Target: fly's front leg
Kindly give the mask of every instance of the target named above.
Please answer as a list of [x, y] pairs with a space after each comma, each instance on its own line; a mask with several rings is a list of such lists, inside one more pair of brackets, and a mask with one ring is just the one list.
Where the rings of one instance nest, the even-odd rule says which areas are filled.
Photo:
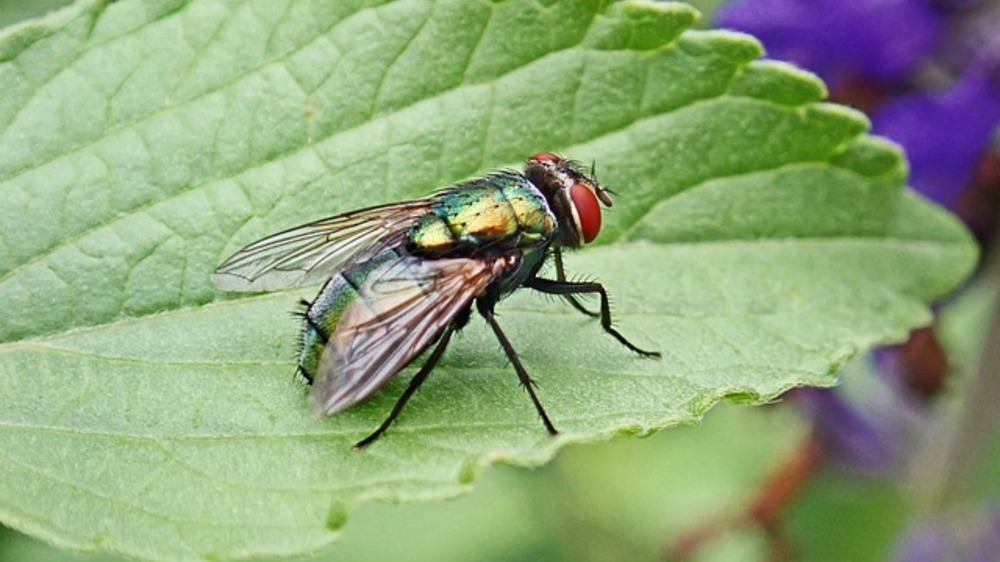
[[661, 352], [644, 350], [636, 346], [629, 341], [613, 327], [608, 296], [606, 290], [600, 283], [592, 282], [580, 282], [556, 281], [534, 277], [525, 282], [523, 285], [544, 293], [563, 296], [570, 296], [575, 294], [596, 293], [600, 294], [600, 319], [603, 329], [614, 337], [622, 344], [634, 352], [646, 357], [661, 358]]
[[[584, 314], [596, 318], [601, 314], [590, 311], [579, 302], [573, 294], [566, 293], [560, 295], [572, 305], [576, 309]], [[556, 270], [557, 281], [562, 282], [566, 282], [566, 278], [563, 263], [561, 249], [556, 249], [553, 251]]]

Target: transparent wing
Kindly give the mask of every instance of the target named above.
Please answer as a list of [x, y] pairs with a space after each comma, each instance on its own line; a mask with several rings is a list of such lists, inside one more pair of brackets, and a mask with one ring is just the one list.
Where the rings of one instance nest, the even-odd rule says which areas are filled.
[[351, 261], [363, 260], [384, 248], [401, 243], [406, 232], [433, 204], [433, 200], [420, 200], [365, 209], [321, 220], [278, 233], [248, 245], [225, 260], [216, 270], [212, 279], [218, 289], [230, 291], [266, 291], [322, 283], [335, 271]]
[[326, 415], [342, 411], [372, 394], [438, 338], [448, 324], [469, 305], [471, 301], [503, 273], [504, 259], [489, 261], [467, 259], [422, 260], [409, 255], [377, 267], [358, 289], [359, 296], [349, 304], [324, 349], [319, 365], [312, 396], [312, 407]]

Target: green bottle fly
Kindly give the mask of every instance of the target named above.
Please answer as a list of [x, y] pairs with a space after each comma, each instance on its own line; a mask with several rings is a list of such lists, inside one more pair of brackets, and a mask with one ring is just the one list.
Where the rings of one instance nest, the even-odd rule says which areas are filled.
[[[539, 153], [527, 160], [524, 173], [501, 171], [446, 187], [424, 199], [367, 208], [293, 228], [251, 244], [224, 261], [212, 277], [219, 289], [238, 291], [265, 291], [323, 282], [323, 289], [302, 315], [304, 324], [298, 370], [312, 385], [312, 408], [329, 415], [346, 409], [371, 395], [432, 345], [433, 350], [383, 423], [371, 434], [357, 443], [359, 448], [370, 444], [385, 432], [440, 359], [453, 333], [470, 321], [473, 306], [492, 328], [550, 434], [557, 433], [535, 392], [528, 375], [495, 318], [493, 309], [499, 300], [521, 286], [564, 297], [581, 312], [600, 318], [603, 329], [631, 350], [643, 356], [660, 356], [632, 345], [612, 325], [607, 293], [600, 283], [566, 281], [562, 263], [562, 248], [580, 248], [595, 239], [601, 227], [601, 205], [611, 206], [610, 194], [579, 166], [552, 153]], [[601, 311], [594, 313], [582, 306], [574, 295], [598, 293]], [[556, 262], [556, 280], [539, 277], [538, 272], [550, 256]]]

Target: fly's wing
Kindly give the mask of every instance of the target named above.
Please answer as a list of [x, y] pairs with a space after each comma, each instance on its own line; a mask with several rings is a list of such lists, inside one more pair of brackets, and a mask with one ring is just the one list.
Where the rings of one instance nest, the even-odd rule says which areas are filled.
[[377, 267], [357, 289], [358, 295], [347, 307], [325, 346], [320, 359], [312, 396], [313, 409], [328, 415], [344, 410], [373, 393], [437, 339], [450, 322], [468, 306], [471, 301], [503, 273], [505, 260], [444, 259], [424, 260], [411, 256], [405, 256]]
[[252, 243], [228, 258], [217, 268], [212, 279], [218, 289], [230, 291], [266, 291], [321, 283], [326, 281], [333, 272], [345, 266], [348, 262], [364, 260], [381, 250], [402, 243], [407, 230], [433, 205], [433, 200], [420, 200], [371, 208], [329, 218], [287, 230]]

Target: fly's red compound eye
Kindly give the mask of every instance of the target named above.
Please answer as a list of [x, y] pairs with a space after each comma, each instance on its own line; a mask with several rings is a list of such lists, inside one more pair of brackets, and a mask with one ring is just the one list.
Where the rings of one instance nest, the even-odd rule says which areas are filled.
[[589, 243], [597, 237], [601, 227], [601, 207], [593, 190], [589, 187], [580, 183], [573, 185], [570, 191], [570, 198], [579, 218], [581, 230], [583, 234], [584, 242]]

